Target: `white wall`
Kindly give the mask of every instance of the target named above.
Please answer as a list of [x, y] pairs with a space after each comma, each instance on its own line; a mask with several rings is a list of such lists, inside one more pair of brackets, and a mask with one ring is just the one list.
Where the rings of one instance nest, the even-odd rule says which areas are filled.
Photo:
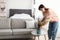
[[8, 9], [32, 9], [32, 0], [8, 0]]
[[[38, 6], [41, 4], [43, 4], [47, 7], [52, 9], [52, 11], [53, 9], [56, 14], [57, 16], [58, 14], [59, 20], [59, 27], [58, 31], [57, 36], [60, 37], [60, 0], [36, 0], [35, 3], [36, 1], [35, 8], [36, 9], [35, 13], [37, 16], [36, 17], [40, 14], [41, 16], [41, 12], [38, 11]], [[38, 14], [37, 15], [37, 13], [38, 13]]]
[[[33, 0], [7, 0], [7, 4], [8, 12], [9, 12], [9, 9], [32, 9]], [[9, 17], [9, 13], [7, 14]]]

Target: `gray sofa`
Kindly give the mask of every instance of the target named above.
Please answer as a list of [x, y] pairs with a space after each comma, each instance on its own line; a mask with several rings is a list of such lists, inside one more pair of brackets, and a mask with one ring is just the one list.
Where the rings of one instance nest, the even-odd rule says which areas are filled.
[[4, 18], [0, 18], [0, 39], [11, 38], [31, 38], [32, 37], [31, 32], [32, 31], [36, 29], [31, 29], [21, 28], [21, 29], [17, 27], [16, 28], [12, 28], [11, 23], [11, 19], [10, 18], [6, 18], [2, 17]]

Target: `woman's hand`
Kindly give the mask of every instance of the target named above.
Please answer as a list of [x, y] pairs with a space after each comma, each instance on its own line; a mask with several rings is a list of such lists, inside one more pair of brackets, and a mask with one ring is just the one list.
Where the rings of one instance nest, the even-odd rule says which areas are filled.
[[40, 26], [41, 29], [44, 29], [46, 27], [44, 26]]

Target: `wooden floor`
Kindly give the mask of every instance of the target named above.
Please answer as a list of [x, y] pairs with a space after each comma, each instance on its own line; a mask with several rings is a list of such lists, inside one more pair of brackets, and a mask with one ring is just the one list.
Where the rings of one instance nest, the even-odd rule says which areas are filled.
[[[23, 38], [19, 39], [18, 38], [16, 39], [0, 39], [1, 40], [34, 40], [30, 38], [28, 38], [24, 39], [26, 38], [21, 39]], [[60, 40], [60, 38], [56, 38], [56, 40]], [[42, 40], [44, 40], [43, 38]]]
[[24, 39], [20, 38], [21, 39], [18, 38], [16, 39], [0, 39], [1, 40], [33, 40], [30, 38], [25, 38], [27, 39], [23, 38]]
[[56, 38], [56, 40], [60, 40], [60, 38]]

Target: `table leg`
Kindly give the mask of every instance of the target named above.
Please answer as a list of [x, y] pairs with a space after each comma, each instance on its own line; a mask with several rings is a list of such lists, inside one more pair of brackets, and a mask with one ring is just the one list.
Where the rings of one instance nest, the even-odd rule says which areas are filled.
[[38, 35], [38, 40], [40, 40], [39, 36]]
[[36, 36], [34, 34], [34, 40], [36, 40]]
[[44, 35], [44, 39], [46, 40], [46, 35]]

